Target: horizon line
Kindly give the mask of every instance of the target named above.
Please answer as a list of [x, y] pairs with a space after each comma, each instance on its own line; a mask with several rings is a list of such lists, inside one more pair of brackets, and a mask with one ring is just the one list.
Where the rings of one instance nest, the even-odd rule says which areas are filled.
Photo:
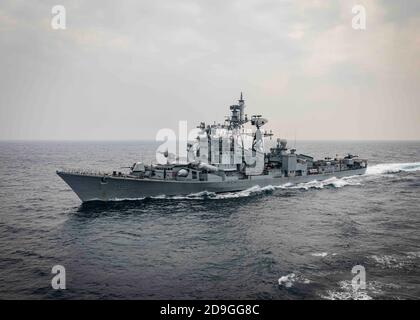
[[[1, 139], [0, 137], [0, 142], [165, 142], [163, 141], [158, 141], [151, 139], [24, 139]], [[416, 139], [296, 139], [296, 141], [311, 142], [311, 141], [322, 142], [420, 142], [420, 138]], [[289, 143], [295, 141], [295, 140], [286, 139]], [[274, 139], [269, 139], [272, 141], [277, 141]]]

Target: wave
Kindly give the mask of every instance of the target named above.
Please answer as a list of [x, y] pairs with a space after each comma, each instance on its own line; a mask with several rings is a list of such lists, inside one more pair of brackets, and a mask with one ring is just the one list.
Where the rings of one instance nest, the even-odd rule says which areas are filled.
[[[338, 281], [339, 288], [335, 290], [327, 290], [326, 294], [320, 294], [321, 298], [329, 300], [364, 300], [381, 299], [385, 295], [394, 294], [395, 290], [403, 288], [400, 285], [392, 283], [386, 283], [378, 281], [366, 281], [366, 289], [354, 288], [351, 280], [344, 280], [339, 282]], [[398, 299], [400, 297], [395, 297]]]
[[153, 199], [167, 199], [182, 200], [219, 199], [223, 199], [242, 198], [265, 193], [269, 193], [273, 191], [282, 189], [284, 190], [291, 189], [289, 190], [298, 189], [302, 190], [317, 189], [322, 189], [326, 187], [331, 187], [340, 188], [349, 185], [360, 185], [360, 182], [356, 181], [350, 177], [339, 178], [333, 177], [322, 181], [314, 180], [309, 182], [296, 184], [288, 183], [281, 185], [270, 185], [262, 187], [257, 185], [242, 191], [233, 192], [219, 193], [204, 191], [187, 195], [171, 196], [162, 195], [151, 197]]
[[310, 284], [311, 282], [310, 280], [306, 278], [301, 275], [298, 275], [294, 273], [290, 273], [289, 275], [283, 276], [278, 279], [278, 284], [287, 288], [290, 288], [296, 283]]
[[[150, 197], [152, 199], [186, 200], [201, 200], [212, 199], [216, 200], [225, 199], [243, 198], [260, 194], [269, 193], [275, 190], [284, 189], [296, 190], [323, 189], [326, 187], [341, 188], [347, 186], [356, 186], [361, 185], [364, 180], [368, 177], [399, 173], [400, 172], [411, 172], [420, 171], [420, 162], [415, 162], [411, 163], [395, 163], [379, 164], [368, 166], [366, 173], [362, 175], [347, 176], [342, 178], [332, 177], [328, 179], [319, 181], [315, 180], [308, 182], [295, 184], [289, 183], [278, 185], [270, 185], [262, 187], [257, 185], [242, 191], [233, 192], [219, 193], [205, 191], [186, 195], [174, 196], [162, 195]], [[143, 200], [146, 198], [139, 198], [137, 199], [115, 199], [112, 201]]]
[[389, 174], [403, 172], [410, 172], [419, 171], [420, 169], [420, 162], [416, 162], [412, 163], [395, 163], [377, 164], [372, 166], [368, 166], [366, 173], [366, 175], [374, 175]]
[[348, 280], [340, 281], [339, 284], [340, 290], [327, 290], [327, 295], [321, 295], [321, 298], [329, 300], [370, 300], [374, 299], [368, 294], [368, 291], [372, 291], [376, 292], [375, 288], [370, 284], [366, 282], [367, 290], [357, 289], [353, 288], [352, 282]]
[[295, 189], [301, 189], [305, 190], [314, 189], [322, 189], [326, 187], [331, 186], [336, 188], [340, 188], [345, 186], [354, 185], [360, 185], [361, 183], [354, 178], [358, 176], [351, 176], [347, 177], [339, 178], [334, 177], [324, 180], [320, 180], [322, 181], [315, 180], [308, 182], [290, 186], [286, 186], [286, 188]]
[[[322, 258], [327, 256], [328, 254], [328, 252], [317, 252], [315, 253], [311, 253], [311, 256], [318, 257], [322, 257]], [[335, 255], [334, 253], [331, 255]]]
[[389, 269], [396, 269], [411, 268], [416, 266], [417, 260], [420, 256], [420, 252], [407, 252], [407, 253], [384, 255], [373, 255], [369, 257], [373, 260], [376, 265], [382, 268]]

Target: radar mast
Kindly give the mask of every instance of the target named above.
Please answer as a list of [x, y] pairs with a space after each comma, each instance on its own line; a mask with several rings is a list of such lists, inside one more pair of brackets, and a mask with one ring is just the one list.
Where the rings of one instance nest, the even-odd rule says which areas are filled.
[[232, 105], [230, 106], [231, 114], [229, 118], [230, 125], [233, 129], [234, 128], [240, 127], [248, 121], [246, 116], [244, 112], [245, 106], [245, 102], [243, 98], [243, 94], [241, 91], [240, 98], [237, 105]]

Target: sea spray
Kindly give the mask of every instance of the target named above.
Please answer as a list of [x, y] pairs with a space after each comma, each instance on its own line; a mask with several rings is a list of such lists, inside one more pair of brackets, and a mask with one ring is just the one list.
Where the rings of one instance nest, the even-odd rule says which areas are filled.
[[[332, 177], [328, 179], [319, 181], [315, 180], [304, 183], [295, 184], [289, 183], [275, 186], [271, 185], [261, 187], [257, 185], [244, 190], [235, 192], [217, 193], [204, 191], [187, 195], [170, 196], [162, 195], [151, 197], [152, 199], [187, 200], [205, 200], [209, 199], [214, 200], [227, 199], [242, 198], [272, 192], [275, 190], [299, 189], [297, 190], [323, 189], [326, 187], [341, 188], [347, 186], [356, 186], [361, 185], [363, 181], [366, 181], [368, 177], [375, 176], [398, 173], [399, 172], [411, 172], [420, 171], [420, 162], [415, 162], [411, 163], [399, 163], [379, 164], [368, 166], [366, 174], [362, 175], [347, 176], [342, 178]], [[115, 199], [112, 201], [124, 201], [130, 199]], [[146, 198], [140, 198], [136, 200], [142, 200]]]

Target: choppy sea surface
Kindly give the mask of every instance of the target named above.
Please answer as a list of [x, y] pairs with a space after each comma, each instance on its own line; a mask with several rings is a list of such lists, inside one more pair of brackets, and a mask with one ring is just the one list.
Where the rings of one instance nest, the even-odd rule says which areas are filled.
[[[66, 167], [113, 171], [139, 160], [150, 162], [155, 157], [156, 142], [0, 142], [0, 299], [184, 299], [420, 299], [420, 142], [297, 142], [298, 152], [323, 157], [350, 152], [369, 159], [369, 167], [366, 175], [301, 184], [254, 188], [245, 191], [220, 195], [200, 194], [179, 197], [82, 204], [75, 194], [55, 173], [58, 168]], [[66, 270], [66, 290], [54, 290], [51, 286], [53, 265], [63, 265]], [[352, 267], [362, 265], [366, 272], [366, 289], [354, 289]]]

